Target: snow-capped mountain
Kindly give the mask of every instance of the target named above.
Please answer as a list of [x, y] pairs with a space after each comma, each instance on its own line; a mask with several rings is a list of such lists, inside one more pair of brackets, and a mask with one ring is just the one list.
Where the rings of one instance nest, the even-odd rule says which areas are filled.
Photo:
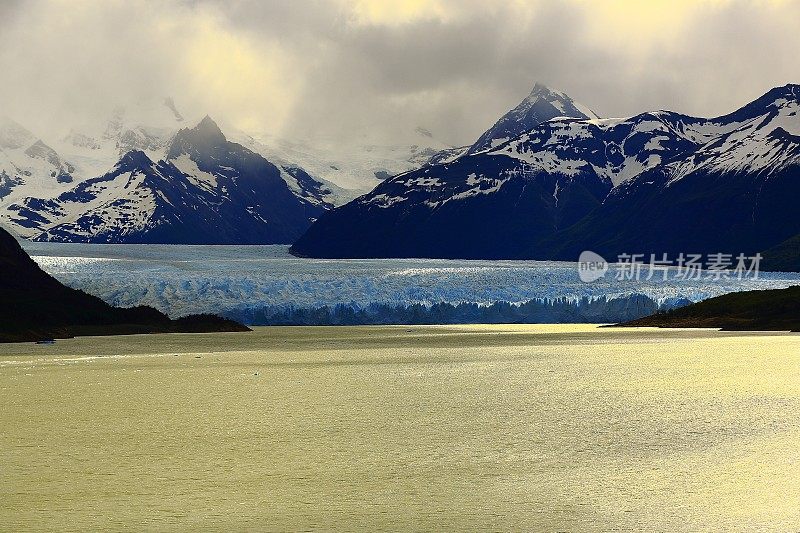
[[26, 198], [41, 199], [52, 199], [72, 188], [78, 183], [103, 175], [113, 168], [123, 155], [131, 150], [143, 150], [156, 160], [162, 158], [172, 138], [183, 124], [183, 120], [170, 99], [155, 101], [144, 101], [128, 108], [116, 108], [107, 121], [99, 124], [76, 127], [67, 135], [62, 137], [56, 134], [39, 138], [21, 125], [8, 119], [0, 120], [0, 212], [0, 223], [18, 235], [33, 236], [31, 228], [21, 227], [8, 220], [16, 218], [13, 212], [7, 211], [8, 207], [23, 202]]
[[468, 153], [449, 162], [429, 166], [396, 177], [378, 186], [374, 191], [321, 217], [293, 247], [294, 253], [318, 257], [426, 257], [575, 259], [582, 249], [592, 249], [605, 254], [684, 251], [689, 252], [755, 252], [772, 246], [800, 232], [800, 221], [794, 216], [800, 191], [798, 172], [800, 133], [800, 85], [777, 88], [730, 115], [709, 119], [696, 118], [665, 111], [645, 113], [626, 119], [552, 118], [488, 150]]
[[[75, 125], [66, 136], [54, 134], [40, 138], [19, 124], [7, 119], [0, 120], [0, 224], [19, 236], [30, 238], [52, 238], [41, 234], [58, 222], [53, 212], [46, 216], [35, 207], [53, 200], [82, 183], [111, 173], [129, 151], [141, 151], [153, 162], [166, 160], [174, 139], [181, 129], [198, 122], [182, 113], [171, 98], [150, 98], [115, 108], [105, 121]], [[371, 144], [359, 139], [343, 146], [341, 139], [321, 139], [294, 141], [266, 134], [255, 136], [229, 127], [229, 138], [263, 157], [278, 168], [282, 179], [297, 198], [325, 209], [342, 204], [370, 190], [381, 181], [399, 173], [421, 167], [434, 153], [451, 147], [437, 140], [429, 131], [419, 128], [409, 134], [407, 142], [389, 145]], [[173, 162], [179, 166], [183, 163], [177, 159]], [[29, 219], [19, 213], [28, 213]], [[36, 220], [41, 215], [45, 220]]]
[[[177, 108], [172, 98], [142, 100], [128, 106], [117, 107], [107, 121], [98, 126], [86, 126], [72, 130], [62, 141], [60, 149], [78, 166], [78, 172], [83, 178], [95, 177], [105, 173], [124, 155], [131, 150], [141, 150], [156, 162], [164, 158], [173, 139], [180, 129], [198, 121], [187, 119]], [[242, 144], [265, 157], [281, 169], [281, 176], [298, 196], [328, 204], [345, 203], [338, 197], [351, 198], [332, 183], [308, 174], [298, 162], [290, 159], [273, 157], [268, 153], [263, 153], [247, 142], [247, 136], [234, 130], [231, 135], [233, 141]]]
[[556, 235], [542, 246], [549, 254], [556, 257], [569, 257], [591, 244], [598, 252], [612, 256], [625, 252], [677, 254], [683, 252], [751, 254], [768, 250], [800, 233], [800, 220], [796, 215], [800, 192], [800, 84], [774, 88], [760, 98], [731, 114], [708, 121], [697, 120], [691, 125], [684, 123], [685, 132], [699, 144], [696, 148], [645, 170], [613, 190], [601, 207], [574, 226]]
[[[10, 221], [24, 234], [36, 240], [72, 242], [128, 243], [235, 244], [268, 244], [293, 242], [329, 205], [318, 197], [304, 198], [290, 188], [282, 176], [284, 171], [249, 149], [228, 141], [213, 120], [206, 116], [196, 127], [180, 129], [165, 148], [164, 158], [156, 162], [141, 150], [129, 150], [110, 171], [98, 177], [86, 180], [54, 197], [27, 197], [8, 206]], [[309, 180], [300, 169], [295, 169], [300, 179]]]
[[[170, 161], [184, 176], [195, 177], [195, 186], [207, 189], [212, 180], [227, 171], [217, 167], [208, 172], [198, 172], [189, 156], [172, 153], [181, 130], [193, 122], [178, 110], [173, 99], [145, 99], [128, 106], [116, 108], [105, 122], [74, 127], [65, 137], [42, 140], [19, 124], [7, 119], [0, 121], [0, 224], [20, 236], [33, 239], [90, 240], [139, 239], [138, 232], [125, 230], [125, 224], [132, 220], [135, 202], [126, 196], [131, 191], [115, 179], [109, 180], [130, 151], [141, 152], [152, 162]], [[427, 130], [419, 128], [411, 136], [409, 144], [377, 145], [355, 142], [347, 149], [332, 140], [292, 141], [267, 135], [253, 136], [232, 129], [232, 139], [273, 164], [294, 198], [288, 203], [312, 206], [309, 218], [315, 218], [321, 211], [346, 202], [368, 191], [382, 180], [425, 164], [434, 153], [450, 146], [436, 140]], [[59, 198], [71, 198], [82, 185], [86, 190], [103, 188], [96, 201], [107, 205], [118, 194], [119, 205], [126, 205], [124, 212], [106, 209], [102, 225], [90, 225], [85, 217], [95, 217], [86, 201], [63, 205]], [[141, 217], [151, 217], [154, 208], [143, 200]], [[287, 224], [296, 228], [297, 220], [288, 220]], [[119, 215], [118, 228], [111, 219]], [[291, 238], [284, 235], [282, 242], [291, 242]], [[278, 224], [273, 213], [271, 223]]]
[[488, 150], [534, 128], [543, 122], [559, 117], [586, 119], [598, 119], [598, 115], [584, 105], [577, 102], [563, 92], [552, 89], [540, 83], [536, 83], [528, 96], [514, 108], [501, 117], [493, 126], [483, 133], [473, 145], [447, 148], [439, 151], [429, 158], [426, 164], [432, 165], [449, 163], [466, 154], [470, 154]]
[[520, 104], [500, 118], [494, 125], [481, 135], [479, 139], [469, 148], [468, 153], [475, 153], [493, 148], [534, 128], [541, 123], [557, 117], [561, 117], [585, 119], [596, 119], [600, 117], [586, 106], [575, 101], [565, 93], [550, 88], [537, 82], [531, 92]]
[[74, 163], [76, 172], [80, 179], [94, 178], [107, 172], [130, 150], [141, 150], [154, 160], [162, 159], [172, 139], [178, 131], [189, 123], [177, 109], [171, 97], [163, 99], [144, 99], [125, 106], [117, 106], [104, 121], [75, 126], [66, 136], [54, 142], [58, 150]]
[[44, 142], [18, 123], [6, 117], [0, 117], [0, 206], [10, 203], [21, 196], [23, 190], [41, 194], [47, 194], [65, 189], [74, 179], [75, 167]]
[[46, 178], [53, 178], [58, 183], [70, 183], [73, 179], [72, 174], [75, 173], [75, 167], [39, 138], [16, 122], [6, 117], [0, 117], [0, 173], [4, 173], [9, 179], [16, 177], [26, 183], [32, 180], [24, 179], [41, 175], [47, 181], [53, 181]]
[[319, 181], [325, 181], [336, 193], [331, 199], [332, 203], [340, 205], [371, 190], [382, 181], [401, 173], [416, 169], [426, 164], [434, 156], [453, 147], [439, 140], [425, 128], [417, 128], [407, 136], [407, 141], [393, 144], [378, 144], [356, 139], [345, 143], [341, 139], [319, 138], [300, 140], [281, 137], [270, 134], [249, 134], [242, 132], [232, 134], [233, 140], [261, 154], [271, 161], [282, 161], [299, 166]]
[[[115, 225], [110, 219], [119, 214], [118, 229], [103, 237], [98, 226], [75, 224], [76, 219], [88, 214], [89, 205], [60, 206], [59, 197], [69, 198], [80, 187], [100, 187], [104, 189], [103, 197], [109, 203], [115, 193], [129, 214], [136, 206], [125, 197], [130, 191], [125, 187], [117, 188], [105, 178], [114, 173], [128, 152], [142, 152], [151, 161], [170, 160], [188, 176], [202, 175], [192, 166], [190, 157], [169, 157], [177, 142], [184, 138], [187, 121], [171, 99], [141, 101], [132, 106], [116, 108], [109, 119], [101, 124], [76, 127], [66, 136], [51, 142], [58, 150], [52, 148], [21, 125], [8, 119], [0, 119], [0, 224], [20, 236], [28, 238], [86, 241], [94, 239], [87, 228], [93, 227], [98, 230], [97, 240], [124, 238], [113, 236], [114, 232], [123, 229], [130, 216], [110, 210], [104, 217], [104, 227]], [[289, 227], [302, 229], [287, 231], [280, 242], [290, 242], [319, 212], [353, 196], [334, 185], [310, 175], [303, 167], [289, 160], [269, 161], [277, 168], [281, 179], [294, 198], [288, 200], [287, 213], [297, 206], [311, 205], [310, 214], [300, 222], [291, 217], [285, 222]], [[272, 204], [271, 227], [278, 227], [283, 223], [274, 219], [282, 211]], [[217, 177], [226, 173], [226, 168], [212, 168], [208, 174]], [[142, 204], [142, 217], [151, 216], [148, 205]], [[196, 185], [203, 187], [205, 182], [198, 178]], [[195, 153], [195, 159], [203, 159], [203, 154]], [[268, 206], [274, 199], [263, 203]], [[250, 229], [242, 228], [246, 235]], [[124, 239], [140, 238], [128, 236]]]

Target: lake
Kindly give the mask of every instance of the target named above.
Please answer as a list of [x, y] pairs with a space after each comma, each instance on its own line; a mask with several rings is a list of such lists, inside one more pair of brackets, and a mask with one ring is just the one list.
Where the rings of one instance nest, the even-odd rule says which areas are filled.
[[0, 344], [0, 530], [56, 529], [199, 530], [472, 530], [601, 531], [796, 530], [800, 513], [800, 335], [604, 328], [588, 325], [519, 325], [515, 326], [289, 327], [259, 328], [252, 333], [163, 335], [72, 339], [49, 345]]

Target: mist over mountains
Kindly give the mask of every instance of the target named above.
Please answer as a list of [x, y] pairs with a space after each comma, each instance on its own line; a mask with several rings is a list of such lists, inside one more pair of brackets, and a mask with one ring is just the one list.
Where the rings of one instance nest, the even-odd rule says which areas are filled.
[[415, 144], [386, 146], [353, 143], [350, 151], [233, 130], [228, 135], [208, 116], [196, 122], [185, 117], [171, 97], [116, 111], [102, 129], [74, 130], [58, 141], [46, 141], [7, 117], [0, 124], [0, 222], [19, 236], [42, 241], [116, 243], [293, 244], [292, 253], [315, 257], [373, 257], [512, 258], [573, 260], [586, 248], [611, 257], [623, 253], [754, 253], [775, 250], [783, 264], [793, 264], [800, 225], [791, 215], [797, 194], [800, 123], [798, 85], [779, 86], [730, 114], [705, 119], [668, 111], [645, 112], [628, 118], [600, 118], [590, 107], [538, 82], [527, 96], [468, 146], [450, 147], [424, 128], [414, 130]]
[[76, 127], [60, 139], [44, 141], [16, 121], [5, 117], [0, 122], [0, 223], [15, 234], [29, 239], [67, 242], [248, 243], [293, 243], [321, 212], [365, 192], [387, 177], [425, 164], [432, 155], [448, 147], [421, 129], [413, 134], [420, 142], [400, 146], [354, 145], [346, 154], [321, 146], [319, 150], [303, 142], [231, 130], [230, 140], [209, 116], [197, 121], [184, 117], [172, 98], [145, 101], [115, 110], [102, 127]]

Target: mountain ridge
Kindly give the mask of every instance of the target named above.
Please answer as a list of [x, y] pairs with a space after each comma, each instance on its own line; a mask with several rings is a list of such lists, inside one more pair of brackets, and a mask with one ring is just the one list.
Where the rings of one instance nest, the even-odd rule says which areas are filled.
[[196, 244], [276, 244], [293, 242], [328, 205], [318, 199], [308, 199], [297, 196], [282, 178], [281, 170], [261, 156], [238, 144], [228, 141], [214, 121], [207, 116], [193, 128], [181, 128], [172, 139], [163, 160], [154, 161], [142, 150], [132, 150], [126, 153], [109, 173], [83, 182], [52, 200], [28, 198], [20, 204], [10, 205], [9, 210], [17, 212], [16, 224], [41, 231], [33, 240], [68, 242]]
[[600, 119], [598, 115], [586, 106], [575, 101], [569, 96], [561, 91], [552, 89], [543, 84], [536, 82], [530, 93], [522, 102], [502, 116], [496, 123], [480, 136], [467, 152], [469, 154], [491, 149], [505, 141], [518, 136], [523, 133], [532, 129], [543, 122], [559, 117], [586, 119]]
[[[725, 116], [704, 119], [667, 111], [647, 112], [625, 119], [553, 118], [486, 151], [471, 153], [392, 178], [361, 198], [323, 215], [291, 249], [294, 254], [316, 257], [402, 257], [574, 259], [586, 248], [611, 256], [623, 253], [687, 251], [758, 253], [800, 231], [797, 221], [791, 220], [790, 199], [799, 195], [794, 178], [800, 158], [800, 120], [796, 84], [776, 88]], [[388, 237], [382, 239], [377, 228]]]

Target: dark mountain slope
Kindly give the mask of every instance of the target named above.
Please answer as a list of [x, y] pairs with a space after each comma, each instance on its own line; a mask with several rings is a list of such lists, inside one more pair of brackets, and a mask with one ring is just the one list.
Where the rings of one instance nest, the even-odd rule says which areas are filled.
[[183, 332], [247, 331], [247, 328], [235, 322], [208, 315], [195, 315], [172, 321], [163, 314], [149, 307], [115, 308], [95, 297], [78, 290], [68, 288], [46, 273], [26, 254], [14, 238], [4, 230], [0, 229], [0, 342], [34, 341], [47, 338], [65, 338], [82, 335], [96, 335]]
[[[212, 119], [206, 117], [196, 127], [180, 129], [172, 140], [165, 158], [156, 162], [141, 150], [131, 150], [124, 154], [112, 170], [101, 176], [87, 180], [51, 199], [26, 197], [8, 207], [13, 224], [33, 232], [37, 241], [112, 243], [210, 244], [288, 244], [294, 242], [322, 212], [331, 207], [323, 198], [329, 191], [298, 167], [283, 170], [242, 145], [228, 141]], [[285, 178], [297, 183], [298, 191], [293, 191]]]
[[726, 330], [771, 331], [800, 331], [800, 285], [784, 289], [740, 292], [732, 293], [713, 298], [694, 304], [621, 324], [619, 326], [682, 328], [720, 328]]
[[761, 265], [763, 270], [773, 271], [796, 272], [800, 272], [800, 233], [762, 252], [763, 259]]
[[731, 114], [707, 120], [665, 111], [649, 112], [626, 119], [551, 119], [490, 149], [394, 177], [363, 196], [321, 217], [292, 247], [292, 253], [314, 257], [396, 257], [576, 259], [583, 250], [593, 250], [611, 259], [621, 254], [748, 254], [764, 251], [800, 233], [796, 207], [800, 194], [800, 85], [780, 86]]
[[[478, 154], [439, 168], [425, 168], [393, 178], [380, 185], [370, 194], [324, 215], [292, 248], [293, 253], [303, 256], [306, 252], [315, 257], [374, 257], [497, 258], [508, 257], [508, 249], [519, 249], [573, 223], [598, 206], [611, 185], [589, 169], [586, 174], [570, 178], [541, 171], [527, 174], [515, 159], [502, 155]], [[479, 169], [480, 175], [469, 171]]]

